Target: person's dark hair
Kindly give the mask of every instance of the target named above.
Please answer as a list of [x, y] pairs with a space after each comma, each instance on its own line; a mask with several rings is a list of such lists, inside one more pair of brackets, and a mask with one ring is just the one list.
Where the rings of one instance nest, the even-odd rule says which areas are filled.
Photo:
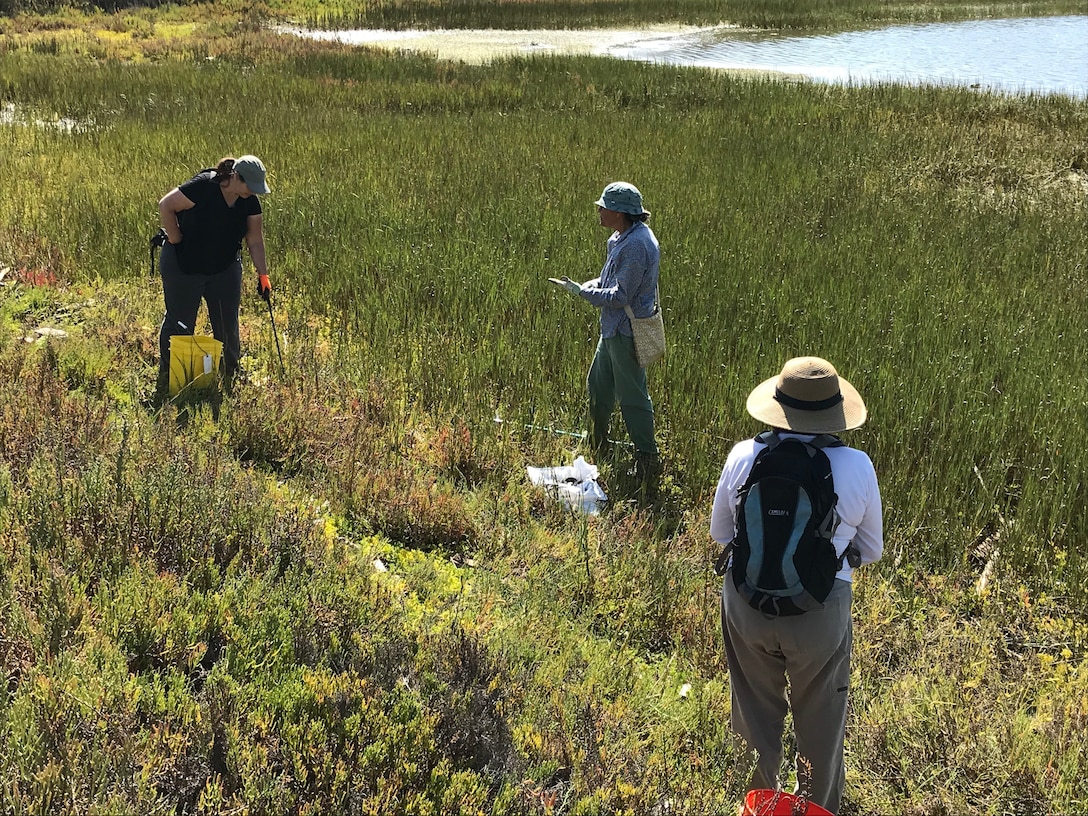
[[234, 157], [223, 157], [218, 163], [215, 169], [215, 174], [213, 180], [217, 182], [222, 182], [228, 179], [234, 171], [233, 170], [235, 159]]
[[644, 213], [637, 215], [624, 212], [621, 214], [625, 217], [628, 227], [637, 222], [645, 223], [650, 218], [650, 213]]

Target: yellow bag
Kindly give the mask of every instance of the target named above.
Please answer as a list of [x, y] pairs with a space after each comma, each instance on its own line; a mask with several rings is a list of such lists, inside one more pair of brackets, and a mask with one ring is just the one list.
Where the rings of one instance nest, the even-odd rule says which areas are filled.
[[205, 336], [175, 335], [170, 338], [169, 394], [172, 398], [188, 387], [199, 389], [213, 386], [217, 381], [222, 351], [222, 343], [214, 338]]

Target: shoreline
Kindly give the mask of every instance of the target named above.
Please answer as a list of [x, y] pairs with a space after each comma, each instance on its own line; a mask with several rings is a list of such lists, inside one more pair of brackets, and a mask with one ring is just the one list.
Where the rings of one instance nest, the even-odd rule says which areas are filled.
[[[676, 24], [655, 24], [642, 27], [617, 29], [417, 29], [402, 31], [383, 29], [351, 29], [327, 31], [290, 26], [275, 26], [274, 32], [319, 41], [334, 42], [357, 47], [372, 47], [394, 52], [400, 51], [431, 55], [434, 59], [480, 65], [515, 56], [542, 55], [569, 56], [573, 55], [612, 56], [611, 49], [647, 43], [662, 38], [722, 31], [741, 32], [755, 30], [732, 24], [723, 23], [713, 26], [688, 26]], [[751, 78], [766, 78], [787, 81], [804, 81], [804, 74], [760, 68], [706, 66], [702, 69]]]
[[607, 56], [610, 49], [652, 41], [664, 36], [689, 35], [726, 29], [741, 31], [740, 27], [724, 24], [713, 26], [689, 26], [673, 24], [657, 24], [635, 28], [613, 29], [537, 29], [515, 30], [485, 29], [444, 29], [399, 31], [379, 29], [364, 29], [323, 31], [290, 26], [277, 26], [277, 32], [315, 40], [329, 41], [358, 46], [370, 46], [395, 51], [410, 51], [429, 54], [439, 59], [481, 64], [506, 57], [539, 54], [569, 55], [584, 54]]

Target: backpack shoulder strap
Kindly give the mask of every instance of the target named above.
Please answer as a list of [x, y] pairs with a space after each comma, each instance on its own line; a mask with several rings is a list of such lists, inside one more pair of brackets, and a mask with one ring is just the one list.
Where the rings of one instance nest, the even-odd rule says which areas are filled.
[[193, 174], [189, 180], [189, 182], [195, 181], [203, 176], [206, 176], [207, 174], [211, 174], [211, 178], [215, 178], [216, 168], [202, 168]]
[[839, 437], [832, 434], [820, 434], [813, 439], [809, 444], [819, 449], [845, 446], [845, 444]]
[[772, 448], [777, 446], [782, 441], [782, 437], [779, 435], [778, 431], [774, 429], [770, 429], [759, 433], [754, 439], [754, 441], [764, 444]]
[[[810, 441], [804, 442], [801, 440], [806, 446], [821, 450], [828, 448], [839, 447], [845, 446], [845, 444], [839, 437], [832, 434], [819, 434]], [[783, 438], [776, 429], [770, 429], [762, 432], [755, 437], [755, 441], [766, 445], [771, 448], [775, 447], [783, 441]]]

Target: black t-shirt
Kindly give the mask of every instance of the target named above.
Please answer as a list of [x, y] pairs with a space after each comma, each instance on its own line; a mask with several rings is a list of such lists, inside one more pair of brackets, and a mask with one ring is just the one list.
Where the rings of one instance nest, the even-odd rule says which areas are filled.
[[196, 206], [178, 213], [178, 219], [184, 240], [176, 248], [180, 266], [186, 274], [218, 274], [229, 268], [235, 260], [247, 231], [249, 216], [261, 214], [262, 208], [257, 196], [239, 197], [232, 206], [227, 206], [219, 184], [214, 180], [215, 170], [205, 169], [178, 188]]

